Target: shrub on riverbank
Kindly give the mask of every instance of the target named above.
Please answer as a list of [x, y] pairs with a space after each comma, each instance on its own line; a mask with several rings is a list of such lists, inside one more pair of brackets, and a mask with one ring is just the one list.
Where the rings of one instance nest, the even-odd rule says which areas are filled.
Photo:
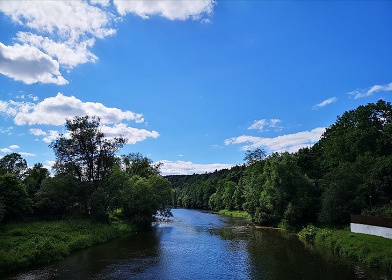
[[299, 236], [303, 241], [312, 242], [317, 246], [323, 246], [332, 249], [334, 253], [351, 259], [358, 260], [366, 265], [373, 267], [385, 268], [391, 270], [392, 270], [392, 240], [381, 237], [357, 233], [353, 233], [347, 230], [341, 230], [323, 229], [312, 226], [308, 226], [299, 232]]
[[225, 210], [221, 210], [217, 213], [220, 215], [228, 216], [233, 217], [244, 218], [250, 220], [251, 220], [251, 216], [248, 212], [244, 211], [235, 211]]
[[17, 223], [4, 226], [0, 228], [0, 272], [15, 270], [21, 268], [36, 264], [62, 259], [67, 256], [73, 251], [89, 247], [95, 244], [103, 243], [116, 238], [127, 232], [131, 232], [132, 228], [128, 225], [118, 222], [111, 225], [99, 224], [84, 220], [70, 220], [68, 221], [44, 221], [28, 223]]

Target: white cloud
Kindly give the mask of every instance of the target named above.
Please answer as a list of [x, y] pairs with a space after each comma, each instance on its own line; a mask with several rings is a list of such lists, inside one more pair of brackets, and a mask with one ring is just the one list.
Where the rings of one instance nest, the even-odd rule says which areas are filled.
[[[96, 38], [102, 39], [108, 36], [115, 34], [116, 30], [110, 27], [114, 18], [113, 14], [98, 7], [90, 5], [87, 1], [7, 1], [0, 3], [0, 11], [7, 15], [15, 23], [30, 30], [29, 32], [21, 31], [16, 34], [14, 41], [21, 43], [9, 46], [0, 45], [0, 73], [28, 84], [39, 82], [63, 85], [67, 83], [60, 73], [60, 66], [71, 68], [86, 62], [94, 62], [98, 59], [90, 50], [93, 46]], [[10, 53], [14, 53], [14, 58], [10, 57]]]
[[33, 128], [29, 130], [30, 134], [32, 134], [36, 136], [43, 136], [47, 135], [47, 133], [41, 129]]
[[282, 128], [277, 125], [282, 121], [278, 119], [272, 119], [268, 120], [266, 119], [262, 119], [260, 120], [255, 120], [254, 123], [247, 129], [254, 130], [259, 130], [260, 132], [264, 131], [264, 128], [274, 128], [278, 130], [279, 130]]
[[371, 87], [364, 89], [357, 89], [353, 91], [348, 93], [348, 94], [353, 96], [355, 100], [356, 99], [366, 97], [373, 95], [375, 93], [382, 91], [392, 91], [392, 83], [388, 83], [390, 84], [382, 85], [375, 85]]
[[157, 138], [159, 137], [159, 133], [155, 131], [150, 131], [143, 129], [139, 129], [127, 126], [126, 124], [120, 123], [121, 124], [116, 124], [111, 127], [106, 125], [102, 126], [102, 131], [105, 135], [106, 137], [111, 138], [120, 136], [120, 135], [127, 139], [127, 144], [135, 144], [138, 142], [144, 141], [148, 138]]
[[108, 27], [113, 16], [109, 13], [97, 7], [89, 5], [86, 1], [7, 1], [7, 3], [0, 5], [0, 10], [7, 15], [16, 23], [27, 26], [31, 29], [44, 34], [56, 35], [63, 39], [76, 41], [81, 37], [89, 35], [99, 38], [103, 38], [114, 33], [114, 29]]
[[[99, 58], [91, 51], [97, 39], [102, 39], [115, 34], [117, 30], [112, 26], [128, 13], [135, 14], [144, 18], [154, 15], [161, 16], [171, 20], [199, 19], [204, 23], [211, 23], [209, 17], [212, 13], [216, 0], [136, 0], [132, 1], [116, 0], [94, 0], [86, 1], [82, 0], [66, 1], [0, 1], [0, 11], [10, 18], [13, 23], [23, 28], [13, 39], [17, 43], [12, 46], [1, 45], [0, 52], [0, 73], [19, 81], [29, 84], [38, 82], [45, 83], [54, 83], [62, 86], [67, 83], [59, 71], [63, 68], [70, 69], [84, 63], [95, 63]], [[17, 59], [9, 58], [10, 52], [17, 53]]]
[[304, 147], [312, 145], [318, 141], [325, 130], [325, 128], [320, 127], [314, 129], [310, 131], [304, 131], [292, 134], [281, 135], [281, 136], [271, 138], [257, 137], [244, 135], [237, 137], [230, 138], [225, 140], [225, 145], [240, 144], [245, 144], [240, 149], [245, 151], [255, 149], [260, 147], [264, 148], [269, 152], [282, 152], [286, 151], [291, 152], [295, 152]]
[[121, 15], [125, 15], [129, 13], [135, 14], [145, 19], [155, 15], [161, 16], [171, 20], [201, 19], [204, 15], [208, 15], [212, 14], [213, 8], [216, 2], [213, 0], [165, 0], [167, 1], [153, 0], [146, 1], [138, 0], [133, 1], [113, 0], [114, 3], [118, 11]]
[[49, 38], [30, 33], [31, 32], [18, 32], [17, 37], [18, 41], [25, 44], [29, 44], [37, 48], [41, 48], [45, 53], [51, 57], [56, 58], [60, 64], [69, 68], [72, 68], [80, 64], [91, 62], [96, 62], [98, 59], [98, 57], [88, 50], [93, 46], [96, 40], [92, 39], [88, 39], [81, 41], [76, 44], [73, 42], [68, 41], [66, 42], [56, 42]]
[[[128, 140], [127, 144], [134, 144], [138, 142], [146, 140], [148, 138], [158, 138], [160, 134], [156, 131], [150, 131], [132, 127], [120, 122], [125, 121], [133, 121], [137, 123], [144, 123], [143, 115], [115, 108], [106, 107], [102, 103], [88, 102], [84, 102], [73, 96], [66, 96], [59, 92], [56, 96], [47, 98], [38, 103], [28, 102], [4, 101], [0, 101], [0, 112], [7, 116], [14, 116], [14, 123], [20, 126], [25, 125], [50, 125], [59, 126], [65, 124], [66, 119], [72, 119], [76, 116], [96, 116], [100, 118], [102, 131], [109, 138], [117, 137], [121, 135]], [[59, 137], [59, 132], [55, 130], [45, 131], [40, 128], [30, 128], [29, 133], [36, 136], [43, 136], [42, 140], [48, 144]]]
[[69, 83], [61, 75], [58, 62], [48, 55], [33, 46], [16, 44], [12, 46], [6, 46], [0, 42], [0, 73], [1, 73], [15, 80], [23, 82], [27, 84], [31, 84], [39, 82], [44, 83], [52, 83], [62, 85]]
[[17, 145], [11, 145], [7, 148], [2, 148], [1, 147], [0, 152], [6, 153], [10, 153], [14, 152], [13, 150], [21, 148]]
[[100, 117], [103, 124], [110, 124], [117, 123], [123, 120], [129, 120], [138, 123], [145, 122], [142, 114], [134, 113], [130, 111], [123, 111], [117, 108], [112, 108], [104, 106], [102, 103], [90, 102], [84, 102], [73, 96], [66, 96], [59, 92], [55, 97], [49, 97], [36, 104], [31, 102], [0, 101], [0, 112], [6, 115], [14, 117], [15, 124], [20, 125], [33, 125], [37, 124], [52, 125], [63, 125], [66, 119], [71, 119], [75, 116], [82, 116], [87, 115]]
[[46, 135], [42, 140], [46, 143], [52, 143], [52, 141], [56, 140], [60, 135], [60, 133], [58, 131], [54, 130], [50, 130], [49, 133], [44, 134]]
[[22, 156], [25, 156], [36, 157], [36, 154], [25, 152], [22, 152], [18, 153]]
[[194, 173], [199, 174], [207, 172], [214, 172], [215, 170], [228, 169], [234, 166], [233, 164], [223, 164], [219, 163], [209, 164], [200, 164], [194, 163], [187, 161], [174, 161], [176, 162], [165, 160], [160, 161], [164, 165], [160, 168], [162, 175], [189, 175]]
[[314, 106], [313, 105], [313, 110], [315, 110], [319, 108], [321, 108], [337, 101], [338, 99], [336, 97], [333, 97], [329, 98], [325, 100], [320, 103], [319, 103]]

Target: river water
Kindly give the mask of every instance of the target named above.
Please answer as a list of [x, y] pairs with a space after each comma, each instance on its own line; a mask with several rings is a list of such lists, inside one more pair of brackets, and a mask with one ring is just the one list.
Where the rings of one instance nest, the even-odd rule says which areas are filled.
[[111, 242], [76, 252], [65, 260], [8, 275], [4, 279], [76, 279], [235, 279], [294, 279], [346, 279], [379, 279], [392, 280], [392, 273], [365, 269], [357, 264], [343, 260], [331, 254], [327, 257], [323, 254], [311, 248], [307, 248], [295, 235], [285, 231], [268, 229], [256, 229], [244, 220], [219, 216], [215, 214], [193, 210], [179, 209], [172, 209], [174, 217], [170, 221], [157, 223], [150, 232], [139, 232]]

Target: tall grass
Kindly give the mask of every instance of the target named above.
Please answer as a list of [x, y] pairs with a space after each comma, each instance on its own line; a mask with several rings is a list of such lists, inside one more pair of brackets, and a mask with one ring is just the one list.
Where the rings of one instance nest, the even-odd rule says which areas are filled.
[[89, 247], [95, 244], [103, 243], [118, 237], [125, 233], [132, 231], [131, 227], [119, 222], [113, 225], [96, 224], [86, 220], [67, 220], [65, 221], [45, 221], [26, 223], [20, 223], [12, 224], [0, 227], [0, 272], [14, 270], [32, 265], [62, 259], [67, 256], [73, 251]]

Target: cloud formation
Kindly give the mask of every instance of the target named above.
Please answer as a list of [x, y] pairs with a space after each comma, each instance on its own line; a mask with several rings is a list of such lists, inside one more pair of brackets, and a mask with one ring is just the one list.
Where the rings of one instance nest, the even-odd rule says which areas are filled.
[[265, 128], [274, 128], [280, 131], [281, 127], [277, 125], [282, 121], [278, 119], [272, 119], [268, 120], [266, 119], [262, 119], [260, 120], [255, 120], [253, 124], [247, 129], [252, 130], [259, 130], [259, 132], [261, 132], [265, 130]]
[[1, 73], [17, 81], [22, 81], [27, 84], [32, 84], [37, 82], [46, 83], [52, 83], [62, 85], [69, 83], [62, 76], [59, 70], [59, 63], [51, 57], [33, 46], [16, 44], [12, 46], [6, 46], [0, 42], [0, 73]]
[[[128, 126], [124, 121], [131, 121], [137, 123], [144, 123], [143, 115], [128, 110], [126, 111], [116, 108], [107, 107], [101, 103], [95, 102], [85, 102], [73, 96], [66, 96], [59, 92], [56, 96], [47, 98], [38, 103], [22, 101], [0, 101], [0, 113], [9, 117], [13, 117], [14, 123], [19, 126], [28, 125], [44, 125], [59, 126], [64, 125], [67, 119], [72, 119], [76, 116], [98, 116], [101, 120], [102, 130], [108, 138], [117, 137], [121, 135], [127, 139], [129, 144], [134, 144], [138, 142], [146, 140], [148, 138], [158, 138], [160, 134], [156, 131], [149, 131], [145, 129], [141, 129]], [[45, 130], [41, 128], [35, 127], [29, 129], [29, 133], [36, 136], [40, 136], [44, 142], [50, 143], [60, 135], [57, 130]]]
[[234, 166], [233, 164], [223, 164], [219, 163], [209, 164], [200, 164], [194, 163], [187, 161], [174, 161], [176, 162], [166, 160], [162, 160], [161, 163], [163, 163], [162, 167], [160, 168], [162, 175], [190, 175], [195, 173], [197, 174], [214, 172], [215, 170], [228, 169]]
[[102, 131], [108, 138], [112, 138], [117, 137], [121, 135], [122, 136], [128, 140], [127, 144], [135, 144], [138, 142], [144, 141], [148, 138], [158, 138], [160, 134], [156, 131], [150, 131], [143, 129], [139, 129], [127, 126], [126, 124], [120, 123], [121, 124], [116, 124], [111, 127], [106, 125], [102, 126]]
[[231, 145], [236, 144], [243, 145], [240, 149], [244, 151], [251, 150], [262, 147], [268, 152], [282, 152], [286, 151], [291, 152], [295, 152], [304, 147], [313, 145], [315, 143], [320, 139], [321, 135], [325, 132], [325, 128], [320, 127], [314, 129], [310, 131], [304, 131], [292, 134], [288, 134], [270, 138], [259, 137], [244, 135], [237, 137], [230, 138], [225, 140], [225, 145]]
[[375, 93], [385, 91], [392, 91], [392, 83], [388, 83], [390, 84], [382, 85], [375, 85], [371, 87], [364, 89], [357, 89], [353, 91], [348, 93], [348, 94], [353, 96], [355, 100], [356, 99], [366, 97], [373, 95]]
[[151, 16], [157, 15], [172, 20], [202, 19], [203, 15], [208, 15], [212, 14], [213, 8], [215, 4], [215, 0], [195, 0], [191, 1], [187, 0], [169, 0], [163, 1], [155, 0], [145, 1], [139, 0], [133, 1], [113, 0], [118, 12], [122, 15], [129, 13], [135, 14], [143, 18], [147, 19]]
[[[11, 145], [8, 147], [4, 148], [0, 148], [0, 152], [6, 154], [10, 154], [16, 152], [15, 149], [16, 150], [21, 148], [19, 146], [14, 144], [15, 145]], [[19, 154], [23, 156], [26, 156], [35, 157], [36, 155], [32, 153], [22, 152], [17, 152]], [[1, 156], [0, 156], [1, 159], [3, 157]]]
[[313, 110], [316, 110], [323, 107], [335, 102], [338, 100], [336, 97], [332, 97], [330, 98], [329, 98], [313, 106]]
[[28, 84], [39, 83], [50, 83], [61, 85], [69, 83], [60, 72], [62, 68], [69, 70], [83, 63], [94, 63], [99, 59], [91, 50], [97, 39], [103, 39], [116, 33], [114, 24], [130, 13], [146, 19], [154, 15], [160, 16], [172, 20], [199, 19], [203, 22], [209, 20], [206, 16], [211, 15], [215, 4], [215, 0], [169, 0], [165, 1], [137, 0], [133, 1], [113, 0], [67, 1], [0, 1], [0, 11], [10, 18], [13, 23], [21, 27], [20, 31], [12, 38], [15, 44], [7, 46], [0, 42], [0, 73], [13, 79]]
[[33, 125], [37, 124], [44, 125], [63, 125], [67, 119], [71, 119], [75, 116], [82, 116], [87, 115], [100, 117], [103, 124], [112, 124], [117, 123], [123, 120], [134, 121], [137, 123], [145, 122], [142, 114], [138, 114], [130, 111], [123, 111], [117, 108], [109, 108], [98, 102], [84, 102], [73, 96], [66, 96], [59, 92], [55, 97], [49, 97], [38, 103], [28, 102], [23, 102], [7, 101], [9, 102], [0, 101], [0, 113], [10, 116], [13, 116], [15, 124], [20, 125]]

